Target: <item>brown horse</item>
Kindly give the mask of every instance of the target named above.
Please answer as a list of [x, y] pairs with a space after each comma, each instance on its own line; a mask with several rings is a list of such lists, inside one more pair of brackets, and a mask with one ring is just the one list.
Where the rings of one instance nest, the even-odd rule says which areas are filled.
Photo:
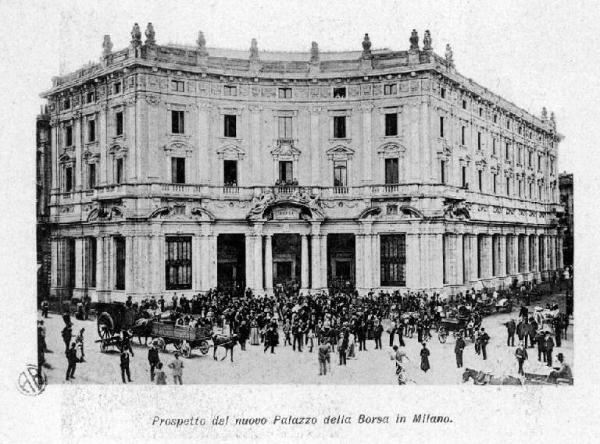
[[472, 369], [466, 368], [463, 374], [463, 383], [467, 383], [471, 377], [474, 381], [474, 385], [523, 385], [520, 379], [512, 376], [496, 377], [488, 373], [483, 372]]
[[226, 352], [221, 361], [225, 359], [229, 351], [231, 351], [230, 358], [231, 362], [233, 362], [233, 351], [235, 346], [239, 340], [238, 335], [234, 335], [228, 336], [215, 334], [212, 338], [213, 344], [213, 356], [214, 360], [217, 360], [216, 353], [219, 346], [224, 347]]

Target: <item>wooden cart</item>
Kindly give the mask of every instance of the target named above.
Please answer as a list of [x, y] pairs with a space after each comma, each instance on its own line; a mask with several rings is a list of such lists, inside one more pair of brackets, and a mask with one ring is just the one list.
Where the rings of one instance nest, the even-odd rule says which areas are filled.
[[188, 325], [177, 325], [171, 322], [166, 322], [154, 321], [152, 324], [152, 332], [153, 342], [160, 349], [165, 350], [168, 344], [173, 344], [177, 351], [181, 352], [184, 357], [189, 358], [193, 349], [198, 348], [202, 354], [208, 353], [209, 347], [208, 341], [212, 338], [212, 331], [211, 327], [191, 327]]

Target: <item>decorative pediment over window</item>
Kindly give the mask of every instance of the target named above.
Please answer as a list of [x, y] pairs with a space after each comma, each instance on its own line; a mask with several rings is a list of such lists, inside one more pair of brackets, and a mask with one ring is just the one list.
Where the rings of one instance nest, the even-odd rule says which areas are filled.
[[460, 166], [466, 166], [470, 164], [472, 159], [471, 160], [471, 156], [468, 154], [459, 159]]
[[391, 142], [382, 144], [378, 149], [377, 152], [380, 157], [402, 157], [406, 151], [405, 147], [397, 143]]
[[485, 169], [487, 165], [486, 161], [483, 159], [476, 161], [475, 164], [477, 170], [485, 170]]
[[294, 146], [293, 140], [287, 139], [281, 139], [277, 141], [277, 145], [271, 152], [271, 153], [275, 160], [298, 160], [298, 158], [301, 153], [301, 151]]
[[452, 154], [452, 148], [450, 144], [444, 139], [442, 139], [441, 144], [437, 152], [438, 158], [444, 158], [448, 159]]
[[355, 151], [352, 149], [344, 145], [338, 145], [326, 151], [329, 160], [348, 160], [354, 155]]
[[128, 151], [128, 147], [118, 144], [119, 143], [114, 143], [109, 147], [108, 152], [109, 154], [113, 155], [126, 156]]
[[236, 145], [230, 144], [222, 147], [217, 150], [217, 154], [220, 160], [241, 160], [246, 154], [244, 150], [240, 147]]
[[87, 150], [82, 153], [82, 157], [85, 162], [90, 163], [94, 163], [98, 162], [100, 158], [100, 154], [98, 153], [92, 153], [91, 151]]
[[61, 164], [75, 163], [75, 158], [70, 156], [68, 153], [63, 153], [58, 159]]
[[193, 148], [186, 141], [182, 140], [174, 140], [164, 145], [164, 150], [171, 155], [190, 156], [193, 152]]

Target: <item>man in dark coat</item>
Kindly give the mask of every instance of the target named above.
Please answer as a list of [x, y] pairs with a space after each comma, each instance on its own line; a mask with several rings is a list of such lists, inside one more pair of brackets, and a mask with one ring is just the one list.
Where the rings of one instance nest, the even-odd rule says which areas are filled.
[[274, 353], [274, 348], [277, 344], [277, 332], [273, 326], [270, 326], [267, 331], [265, 335], [265, 339], [264, 344], [265, 344], [264, 351], [265, 353], [270, 346], [271, 349], [271, 353]]
[[382, 349], [381, 337], [383, 332], [383, 326], [382, 326], [380, 321], [376, 321], [376, 326], [375, 324], [374, 329], [375, 349]]
[[507, 329], [507, 346], [514, 346], [514, 338], [516, 330], [516, 325], [514, 320], [510, 319], [505, 325]]
[[74, 342], [66, 352], [68, 363], [68, 367], [66, 373], [66, 380], [75, 379], [74, 374], [76, 369], [76, 365], [78, 361], [76, 348], [76, 344]]
[[124, 349], [121, 353], [120, 358], [120, 362], [121, 374], [123, 383], [127, 382], [125, 378], [125, 376], [127, 376], [127, 380], [132, 383], [130, 372], [129, 364], [130, 362], [129, 353]]
[[481, 328], [481, 332], [479, 338], [481, 353], [483, 357], [483, 360], [486, 360], [487, 358], [486, 348], [490, 338], [484, 328]]
[[155, 369], [157, 365], [160, 361], [158, 350], [154, 345], [151, 345], [148, 352], [148, 359], [150, 366], [150, 371], [151, 381], [154, 381], [155, 371]]
[[71, 343], [72, 336], [72, 332], [71, 325], [67, 324], [62, 331], [62, 337], [65, 344], [65, 353], [69, 353], [69, 347]]
[[245, 346], [250, 334], [250, 329], [246, 321], [242, 320], [240, 325], [238, 333], [241, 350], [246, 351]]
[[562, 331], [562, 324], [563, 324], [562, 320], [560, 316], [558, 316], [554, 318], [553, 322], [556, 341], [556, 347], [561, 347]]
[[552, 355], [554, 346], [555, 346], [554, 342], [550, 334], [551, 333], [546, 333], [545, 338], [545, 349], [547, 366], [552, 367], [553, 356]]
[[522, 342], [520, 342], [515, 352], [515, 355], [517, 359], [519, 368], [518, 367], [518, 372], [520, 375], [524, 375], [523, 365], [524, 361], [528, 359], [528, 356], [527, 351]]
[[457, 368], [459, 368], [463, 367], [463, 351], [466, 346], [466, 344], [461, 335], [460, 334], [456, 340], [455, 347], [454, 351], [455, 351], [456, 358]]
[[545, 341], [545, 336], [542, 332], [538, 332], [535, 338], [535, 343], [537, 344], [538, 352], [538, 361], [541, 361], [546, 362]]
[[346, 331], [342, 333], [343, 336], [338, 348], [339, 358], [339, 364], [337, 365], [346, 365], [346, 358], [347, 358], [346, 354], [348, 347], [349, 341], [349, 337]]
[[302, 336], [301, 327], [298, 321], [296, 320], [293, 324], [291, 330], [293, 337], [293, 348], [294, 352], [296, 349], [296, 345], [297, 343], [299, 353], [300, 352], [302, 352]]

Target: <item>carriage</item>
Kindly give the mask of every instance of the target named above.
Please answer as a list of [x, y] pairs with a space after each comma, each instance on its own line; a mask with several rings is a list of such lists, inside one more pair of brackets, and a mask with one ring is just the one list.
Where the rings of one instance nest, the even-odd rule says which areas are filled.
[[209, 349], [208, 341], [212, 336], [212, 328], [209, 326], [200, 326], [178, 325], [175, 323], [167, 321], [153, 321], [152, 324], [151, 336], [154, 338], [153, 343], [160, 349], [165, 350], [168, 344], [173, 344], [176, 350], [182, 353], [183, 357], [190, 358], [193, 349], [198, 348], [202, 354], [207, 354]]
[[440, 321], [440, 325], [438, 329], [438, 338], [441, 343], [445, 343], [450, 333], [452, 333], [453, 337], [456, 338], [458, 337], [459, 333], [467, 328], [468, 319], [460, 318], [445, 318]]
[[94, 342], [100, 343], [101, 352], [107, 351], [109, 347], [115, 347], [122, 351], [122, 340], [119, 334], [122, 330], [128, 330], [133, 327], [137, 319], [142, 317], [133, 307], [128, 307], [122, 303], [115, 302], [111, 303], [97, 303], [96, 310], [98, 314], [97, 319], [97, 328], [99, 339]]
[[527, 373], [527, 371], [524, 375], [525, 378], [524, 383], [526, 385], [573, 385], [573, 378], [557, 378], [556, 382], [548, 381], [548, 375], [541, 374]]
[[509, 298], [502, 298], [497, 301], [495, 305], [496, 311], [497, 312], [504, 312], [508, 313], [512, 312], [513, 307], [512, 300]]

